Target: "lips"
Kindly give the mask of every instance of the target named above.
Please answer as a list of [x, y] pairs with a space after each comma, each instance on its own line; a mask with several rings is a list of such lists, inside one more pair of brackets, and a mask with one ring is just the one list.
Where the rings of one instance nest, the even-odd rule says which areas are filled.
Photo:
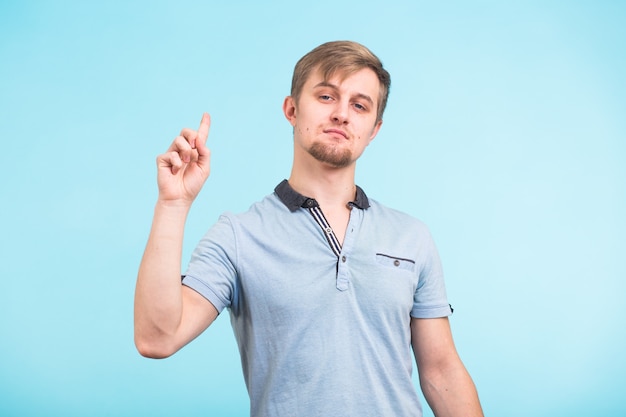
[[324, 133], [328, 134], [332, 134], [339, 135], [345, 138], [346, 139], [348, 139], [348, 137], [347, 133], [340, 129], [336, 129], [332, 128], [333, 129], [328, 129], [324, 130]]

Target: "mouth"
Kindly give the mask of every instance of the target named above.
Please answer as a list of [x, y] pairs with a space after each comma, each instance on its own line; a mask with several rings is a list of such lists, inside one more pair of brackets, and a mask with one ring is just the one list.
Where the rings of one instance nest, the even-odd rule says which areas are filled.
[[333, 135], [337, 135], [343, 137], [344, 139], [348, 139], [348, 137], [347, 133], [340, 129], [330, 128], [332, 129], [328, 129], [324, 130], [324, 133]]

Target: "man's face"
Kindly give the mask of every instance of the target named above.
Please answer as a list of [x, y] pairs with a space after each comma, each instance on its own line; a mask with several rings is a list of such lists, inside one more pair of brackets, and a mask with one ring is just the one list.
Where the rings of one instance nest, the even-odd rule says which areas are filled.
[[366, 68], [352, 74], [342, 80], [340, 75], [336, 75], [325, 82], [319, 72], [314, 72], [305, 83], [297, 103], [289, 96], [284, 102], [284, 113], [294, 128], [295, 151], [307, 153], [318, 161], [337, 168], [349, 166], [357, 160], [377, 133], [383, 121], [377, 121], [377, 111], [380, 83], [375, 73], [370, 69]]

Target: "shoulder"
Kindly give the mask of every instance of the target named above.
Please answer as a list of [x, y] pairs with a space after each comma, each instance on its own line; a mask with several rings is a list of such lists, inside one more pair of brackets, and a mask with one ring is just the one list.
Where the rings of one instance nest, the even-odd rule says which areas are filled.
[[387, 206], [374, 199], [369, 199], [370, 206], [367, 210], [369, 216], [373, 217], [377, 222], [381, 222], [390, 226], [393, 226], [405, 228], [409, 230], [418, 231], [429, 234], [428, 227], [423, 221], [408, 213]]
[[272, 215], [275, 213], [279, 214], [287, 210], [276, 195], [274, 193], [267, 195], [260, 200], [252, 203], [247, 210], [239, 212], [228, 211], [223, 213], [222, 216], [227, 218], [232, 221], [237, 222], [244, 222], [257, 219], [260, 216]]
[[288, 223], [293, 214], [289, 210], [273, 192], [262, 199], [252, 204], [247, 210], [238, 213], [230, 212], [226, 212], [221, 215], [220, 222], [226, 222], [236, 235], [243, 234], [250, 234], [260, 236], [268, 234], [271, 235], [275, 233], [275, 228], [281, 224]]

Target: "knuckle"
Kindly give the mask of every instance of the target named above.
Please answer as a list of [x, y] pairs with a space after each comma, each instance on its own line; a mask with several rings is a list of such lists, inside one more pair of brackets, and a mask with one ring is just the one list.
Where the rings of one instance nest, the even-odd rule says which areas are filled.
[[183, 139], [189, 140], [195, 137], [197, 133], [195, 130], [188, 128], [183, 128], [180, 133], [180, 137], [185, 138]]
[[187, 143], [187, 141], [184, 136], [180, 135], [175, 138], [174, 143], [179, 147], [184, 147]]

